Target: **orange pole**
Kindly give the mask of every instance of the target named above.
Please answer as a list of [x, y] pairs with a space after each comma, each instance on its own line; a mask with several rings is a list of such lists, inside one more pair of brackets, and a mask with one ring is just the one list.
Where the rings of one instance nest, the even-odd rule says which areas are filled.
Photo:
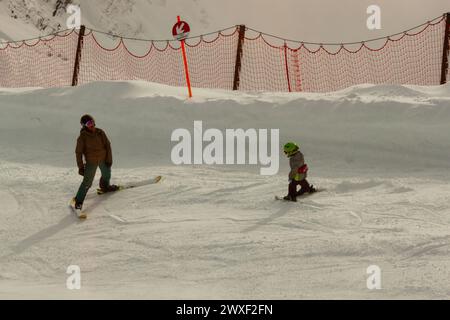
[[[181, 45], [183, 57], [185, 71], [187, 84], [188, 88], [189, 96], [189, 98], [192, 98], [192, 92], [190, 80], [188, 65], [185, 47], [185, 39], [181, 40]], [[181, 21], [180, 16], [177, 16], [178, 23], [179, 22]]]

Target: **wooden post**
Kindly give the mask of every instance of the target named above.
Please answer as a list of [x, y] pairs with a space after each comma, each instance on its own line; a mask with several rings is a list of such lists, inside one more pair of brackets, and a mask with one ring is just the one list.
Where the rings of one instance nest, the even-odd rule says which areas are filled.
[[289, 74], [288, 59], [287, 54], [287, 50], [288, 50], [286, 42], [284, 44], [284, 50], [285, 64], [287, 80], [288, 87], [288, 91], [291, 92], [292, 92], [291, 87]]
[[447, 83], [447, 76], [449, 65], [448, 57], [449, 53], [449, 48], [450, 28], [450, 13], [449, 11], [446, 15], [445, 27], [444, 38], [443, 52], [442, 65], [441, 76], [441, 80], [440, 85]]
[[82, 48], [83, 46], [83, 41], [85, 33], [85, 27], [83, 24], [80, 28], [79, 33], [77, 49], [76, 54], [74, 70], [73, 75], [72, 86], [77, 86], [78, 84], [78, 78], [80, 66]]
[[245, 32], [246, 28], [245, 25], [240, 25], [239, 28], [239, 38], [238, 42], [236, 60], [234, 77], [233, 86], [233, 90], [239, 90], [240, 77], [241, 63], [243, 52], [243, 45], [245, 37]]

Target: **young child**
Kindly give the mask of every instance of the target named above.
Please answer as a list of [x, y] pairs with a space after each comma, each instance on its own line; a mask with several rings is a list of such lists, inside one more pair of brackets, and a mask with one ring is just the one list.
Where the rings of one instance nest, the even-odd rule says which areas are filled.
[[[82, 128], [80, 132], [80, 135], [77, 140], [76, 151], [75, 151], [79, 174], [84, 177], [83, 181], [80, 186], [76, 197], [74, 198], [76, 210], [81, 210], [87, 193], [93, 182], [97, 168], [100, 168], [102, 176], [100, 180], [100, 188], [105, 192], [117, 191], [118, 187], [114, 185], [110, 185], [112, 158], [112, 154], [110, 142], [104, 131], [96, 127], [94, 118], [89, 115], [84, 115], [80, 121]], [[85, 163], [83, 161], [83, 157], [84, 155]]]
[[[306, 179], [307, 175], [308, 167], [305, 163], [303, 154], [300, 151], [298, 145], [292, 142], [290, 142], [284, 145], [284, 152], [289, 159], [291, 171], [289, 173], [289, 180], [288, 195], [284, 197], [284, 200], [292, 201], [296, 202], [297, 196], [301, 196], [305, 193], [312, 193], [316, 191], [312, 184], [311, 186]], [[300, 184], [301, 188], [297, 193], [297, 186]]]

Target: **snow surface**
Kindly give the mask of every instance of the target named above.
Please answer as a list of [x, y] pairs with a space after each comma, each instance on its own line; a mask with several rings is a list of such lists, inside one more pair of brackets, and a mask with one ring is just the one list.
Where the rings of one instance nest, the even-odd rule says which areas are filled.
[[[327, 94], [249, 93], [194, 89], [194, 99], [186, 100], [187, 90], [142, 82], [97, 82], [75, 88], [29, 89], [0, 89], [0, 298], [79, 299], [83, 298], [194, 299], [289, 299], [348, 298], [353, 299], [448, 298], [450, 294], [450, 173], [450, 86], [431, 87], [362, 85]], [[193, 131], [193, 120], [202, 120], [205, 128], [280, 129], [280, 145], [289, 140], [298, 141], [310, 167], [309, 181], [325, 191], [293, 203], [274, 201], [274, 195], [285, 195], [287, 187], [288, 160], [280, 153], [280, 172], [274, 176], [260, 176], [258, 165], [239, 166], [173, 165], [170, 159], [172, 131], [180, 127]], [[111, 139], [114, 154], [113, 183], [123, 183], [163, 174], [164, 178], [159, 184], [99, 197], [92, 188], [85, 204], [89, 217], [82, 223], [66, 207], [82, 179], [77, 174], [74, 152], [80, 115], [91, 113]], [[82, 289], [73, 291], [66, 289], [67, 267], [71, 265], [81, 266]], [[370, 290], [366, 288], [367, 267], [378, 264], [382, 273], [382, 290]]]

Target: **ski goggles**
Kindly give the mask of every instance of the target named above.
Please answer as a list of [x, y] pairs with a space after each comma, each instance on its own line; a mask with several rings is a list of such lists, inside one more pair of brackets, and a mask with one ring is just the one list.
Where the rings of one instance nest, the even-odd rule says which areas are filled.
[[293, 151], [292, 150], [290, 151], [284, 151], [284, 154], [288, 156], [289, 156], [295, 153], [297, 150]]
[[91, 128], [95, 126], [95, 121], [93, 120], [88, 120], [90, 121], [86, 122], [84, 126], [87, 126], [85, 127]]

